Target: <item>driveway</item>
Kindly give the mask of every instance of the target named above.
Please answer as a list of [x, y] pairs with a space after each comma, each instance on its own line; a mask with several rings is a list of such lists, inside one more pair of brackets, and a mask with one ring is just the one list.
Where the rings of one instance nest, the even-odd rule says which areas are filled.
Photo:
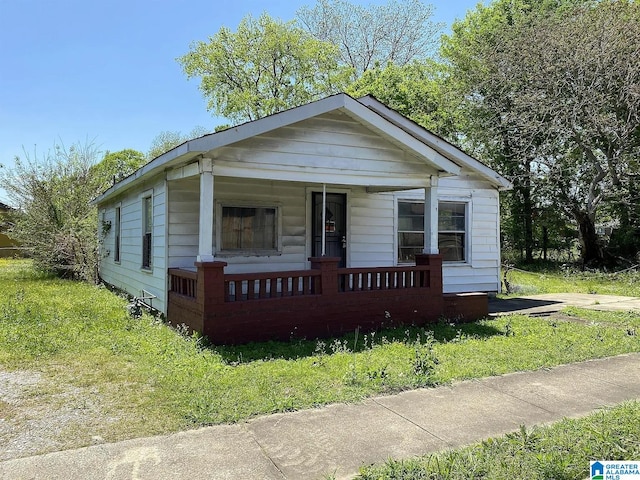
[[571, 293], [560, 293], [556, 294], [548, 294], [530, 295], [507, 299], [489, 298], [489, 311], [491, 316], [519, 313], [535, 316], [546, 316], [560, 311], [568, 306], [572, 306], [595, 310], [608, 311], [635, 311], [640, 312], [640, 298], [634, 297], [607, 295]]

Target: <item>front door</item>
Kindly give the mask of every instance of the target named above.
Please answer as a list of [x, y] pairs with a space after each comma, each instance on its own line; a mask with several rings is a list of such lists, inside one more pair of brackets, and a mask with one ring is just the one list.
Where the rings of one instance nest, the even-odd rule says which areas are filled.
[[[325, 232], [325, 255], [329, 257], [341, 257], [339, 267], [346, 267], [346, 243], [347, 239], [346, 220], [346, 194], [326, 193], [326, 209], [324, 230]], [[323, 196], [322, 192], [312, 192], [312, 234], [313, 238], [312, 247], [312, 257], [320, 257], [322, 253], [322, 214]]]

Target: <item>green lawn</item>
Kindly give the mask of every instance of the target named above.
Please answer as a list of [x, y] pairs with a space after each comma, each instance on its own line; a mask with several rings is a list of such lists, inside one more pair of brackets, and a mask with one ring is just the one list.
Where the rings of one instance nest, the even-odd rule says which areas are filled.
[[485, 479], [572, 480], [589, 478], [589, 460], [632, 460], [640, 458], [640, 402], [628, 402], [609, 410], [602, 410], [582, 419], [567, 419], [549, 426], [526, 429], [494, 439], [490, 439], [468, 447], [404, 461], [389, 460], [387, 464], [363, 468], [357, 480], [450, 480]]
[[65, 392], [74, 391], [87, 400], [87, 410], [99, 404], [101, 415], [109, 420], [59, 433], [68, 437], [67, 447], [89, 444], [96, 434], [109, 441], [220, 423], [241, 421], [256, 415], [313, 407], [333, 402], [354, 402], [372, 395], [521, 370], [528, 370], [640, 350], [640, 342], [635, 333], [640, 317], [632, 314], [591, 313], [599, 317], [582, 323], [560, 322], [516, 316], [461, 325], [444, 322], [429, 328], [402, 328], [321, 341], [273, 342], [236, 347], [210, 347], [197, 337], [186, 337], [147, 315], [135, 321], [126, 314], [126, 301], [106, 289], [85, 284], [46, 277], [31, 270], [29, 262], [0, 260], [0, 371], [16, 372], [33, 371], [50, 380], [48, 388], [33, 390], [33, 400], [41, 405], [60, 401]]
[[551, 269], [544, 269], [534, 272], [528, 272], [520, 270], [510, 270], [506, 276], [514, 291], [510, 296], [516, 296], [524, 294], [563, 293], [582, 293], [633, 296], [640, 297], [640, 273], [635, 270], [616, 274], [611, 274], [592, 272], [581, 272], [573, 270]]

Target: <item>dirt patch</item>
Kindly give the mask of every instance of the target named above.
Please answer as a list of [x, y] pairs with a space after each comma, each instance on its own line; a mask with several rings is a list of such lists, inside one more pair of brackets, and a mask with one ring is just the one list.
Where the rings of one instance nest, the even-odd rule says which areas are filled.
[[38, 372], [30, 371], [0, 371], [0, 446], [0, 461], [102, 442], [100, 435], [91, 435], [92, 430], [99, 430], [99, 425], [114, 420], [105, 417], [100, 406], [99, 395], [96, 391], [63, 384], [55, 383]]

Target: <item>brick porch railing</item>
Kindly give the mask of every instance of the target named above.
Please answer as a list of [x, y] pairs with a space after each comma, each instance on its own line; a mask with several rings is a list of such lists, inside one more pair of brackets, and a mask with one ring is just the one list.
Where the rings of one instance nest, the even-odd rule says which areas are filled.
[[216, 344], [233, 344], [274, 339], [309, 338], [333, 336], [354, 330], [358, 327], [369, 330], [391, 325], [420, 324], [437, 320], [445, 310], [445, 300], [442, 293], [442, 260], [440, 255], [418, 255], [414, 266], [366, 268], [338, 268], [339, 259], [328, 257], [310, 258], [311, 270], [240, 274], [224, 274], [225, 262], [196, 263], [197, 272], [169, 269], [169, 284], [168, 321], [174, 325], [185, 324], [193, 330], [201, 332]]

